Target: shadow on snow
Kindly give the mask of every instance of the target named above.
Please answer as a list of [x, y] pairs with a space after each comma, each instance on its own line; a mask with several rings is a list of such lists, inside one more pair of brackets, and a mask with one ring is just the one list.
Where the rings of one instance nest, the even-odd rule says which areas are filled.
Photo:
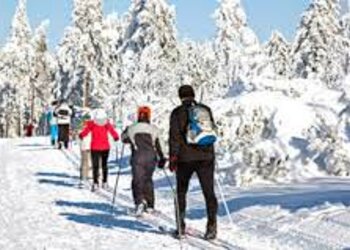
[[37, 175], [35, 176], [51, 177], [66, 178], [75, 179], [79, 179], [79, 177], [78, 176], [70, 175], [66, 173], [62, 173], [46, 172], [39, 172], [35, 174]]
[[[76, 184], [76, 180], [80, 178], [79, 177], [71, 175], [65, 174], [67, 173], [47, 172], [37, 172], [35, 175], [39, 177], [38, 182], [41, 184], [46, 184], [59, 186], [68, 187], [74, 187]], [[53, 179], [54, 178], [60, 178], [58, 179]], [[50, 178], [48, 177], [53, 177], [52, 179]]]
[[125, 210], [117, 207], [113, 209], [113, 214], [111, 213], [112, 209], [111, 205], [106, 203], [79, 202], [63, 201], [61, 200], [56, 202], [56, 206], [72, 207], [86, 209], [92, 212], [89, 214], [84, 214], [67, 213], [67, 212], [59, 214], [65, 217], [69, 220], [75, 222], [89, 225], [97, 227], [101, 227], [109, 229], [118, 228], [122, 228], [141, 232], [158, 233], [158, 230], [156, 230], [152, 227], [135, 219], [136, 220], [132, 220], [118, 218], [118, 216], [128, 215]]
[[108, 161], [108, 167], [110, 171], [109, 174], [111, 175], [115, 175], [118, 173], [119, 169], [121, 170], [119, 174], [122, 175], [129, 175], [131, 174], [131, 170], [129, 162], [130, 161], [130, 157], [129, 156], [125, 156], [120, 160], [116, 160]]
[[73, 183], [62, 180], [58, 180], [44, 179], [40, 179], [37, 181], [41, 184], [49, 184], [58, 186], [69, 187], [73, 187], [76, 185]]

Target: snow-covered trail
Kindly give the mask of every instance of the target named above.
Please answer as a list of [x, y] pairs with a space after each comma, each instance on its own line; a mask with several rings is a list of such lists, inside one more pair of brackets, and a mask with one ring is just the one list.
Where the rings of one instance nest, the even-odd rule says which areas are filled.
[[[110, 204], [111, 194], [104, 196], [76, 187], [79, 181], [77, 166], [79, 156], [75, 150], [62, 152], [51, 148], [46, 138], [29, 138], [14, 140], [0, 140], [0, 236], [0, 249], [147, 249], [179, 249], [179, 242], [171, 237], [160, 233], [156, 225], [146, 220], [137, 220], [126, 212], [126, 207], [132, 206], [130, 199], [130, 170], [127, 164], [122, 169], [119, 187], [118, 205], [116, 207], [116, 212], [112, 217]], [[222, 249], [313, 249], [350, 249], [350, 179], [332, 178], [322, 179], [311, 179], [303, 183], [273, 186], [263, 186], [243, 189], [239, 189], [224, 185], [224, 191], [234, 225], [230, 224], [221, 199], [219, 213], [219, 241], [224, 242]], [[163, 172], [159, 171], [155, 173], [156, 206], [162, 213], [157, 222], [173, 225], [173, 207], [171, 191]], [[204, 232], [206, 220], [203, 198], [197, 180], [193, 179], [188, 196], [187, 225]], [[221, 249], [203, 241], [184, 241], [184, 249]], [[116, 170], [111, 164], [109, 183], [111, 187], [114, 183]]]
[[0, 142], [1, 167], [0, 176], [0, 249], [12, 250], [29, 249], [117, 249], [178, 249], [178, 242], [170, 237], [158, 234], [156, 230], [150, 226], [117, 209], [116, 215], [111, 217], [109, 201], [98, 197], [87, 190], [75, 188], [78, 182], [77, 170], [67, 168], [67, 161], [62, 153], [49, 147], [44, 139], [35, 140], [31, 139], [23, 140], [9, 140]]

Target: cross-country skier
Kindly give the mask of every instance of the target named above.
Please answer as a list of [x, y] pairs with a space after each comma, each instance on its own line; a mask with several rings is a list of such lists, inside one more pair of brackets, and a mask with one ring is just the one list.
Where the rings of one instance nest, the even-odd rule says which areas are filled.
[[[169, 167], [171, 171], [176, 171], [177, 197], [177, 228], [176, 235], [181, 238], [185, 231], [186, 194], [188, 190], [190, 180], [193, 173], [197, 174], [205, 198], [207, 214], [207, 226], [205, 236], [208, 240], [216, 238], [217, 232], [217, 213], [218, 205], [216, 196], [214, 190], [214, 176], [215, 156], [212, 136], [202, 137], [203, 141], [197, 140], [195, 136], [190, 140], [188, 132], [191, 129], [190, 122], [196, 118], [191, 117], [191, 112], [197, 109], [204, 114], [203, 123], [210, 124], [208, 131], [210, 132], [214, 123], [213, 117], [210, 108], [204, 105], [196, 103], [194, 89], [188, 85], [184, 85], [179, 88], [178, 93], [181, 100], [183, 103], [172, 111], [170, 121], [169, 146], [170, 152]], [[194, 127], [200, 127], [202, 124], [193, 124]], [[200, 145], [201, 142], [205, 145]]]
[[50, 131], [50, 135], [51, 145], [54, 146], [57, 144], [58, 140], [58, 131], [57, 116], [54, 112], [58, 103], [57, 101], [53, 101], [50, 106], [47, 113], [47, 121], [49, 125]]
[[105, 188], [107, 187], [108, 170], [107, 163], [108, 158], [110, 149], [110, 145], [108, 137], [109, 133], [113, 137], [116, 142], [119, 138], [118, 134], [113, 127], [109, 122], [106, 112], [102, 109], [96, 109], [93, 114], [93, 120], [87, 122], [83, 130], [79, 135], [80, 139], [82, 139], [91, 133], [91, 153], [93, 169], [93, 182], [92, 191], [94, 191], [98, 188], [99, 182], [99, 166], [101, 161], [102, 169], [102, 187]]
[[126, 128], [122, 135], [122, 139], [124, 143], [130, 143], [131, 145], [132, 153], [130, 161], [132, 168], [132, 190], [135, 207], [135, 212], [138, 217], [145, 211], [154, 209], [155, 202], [153, 181], [152, 179], [157, 163], [159, 168], [163, 168], [166, 162], [162, 151], [159, 136], [159, 131], [157, 127], [150, 124], [151, 111], [149, 107], [143, 106], [138, 109], [138, 118], [137, 123]]
[[72, 111], [68, 105], [65, 101], [61, 101], [59, 105], [56, 108], [54, 112], [57, 117], [58, 131], [58, 148], [61, 149], [62, 145], [63, 144], [66, 149], [68, 149], [69, 141], [70, 127]]
[[[90, 170], [92, 166], [91, 159], [91, 133], [87, 133], [89, 134], [83, 138], [80, 142], [81, 156], [80, 177], [81, 180], [87, 180], [89, 176], [89, 170]], [[77, 125], [78, 131], [82, 131], [82, 130], [87, 124], [91, 119], [91, 113], [90, 109], [86, 108], [85, 107], [82, 111], [80, 119]]]

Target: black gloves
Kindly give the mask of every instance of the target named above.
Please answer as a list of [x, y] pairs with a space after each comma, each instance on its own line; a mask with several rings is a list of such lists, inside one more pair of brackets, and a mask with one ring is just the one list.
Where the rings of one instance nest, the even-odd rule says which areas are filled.
[[158, 162], [158, 167], [159, 169], [163, 169], [165, 165], [167, 160], [165, 159], [167, 158], [161, 158]]

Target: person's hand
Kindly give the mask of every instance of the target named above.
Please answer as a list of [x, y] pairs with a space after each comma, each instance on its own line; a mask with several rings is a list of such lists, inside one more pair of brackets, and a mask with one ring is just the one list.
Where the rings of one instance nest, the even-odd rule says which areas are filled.
[[166, 163], [167, 160], [164, 158], [163, 158], [159, 160], [158, 163], [158, 168], [160, 169], [164, 169], [164, 167]]
[[171, 172], [176, 172], [177, 170], [177, 165], [178, 161], [177, 163], [178, 159], [177, 156], [171, 156], [169, 160], [169, 168]]

